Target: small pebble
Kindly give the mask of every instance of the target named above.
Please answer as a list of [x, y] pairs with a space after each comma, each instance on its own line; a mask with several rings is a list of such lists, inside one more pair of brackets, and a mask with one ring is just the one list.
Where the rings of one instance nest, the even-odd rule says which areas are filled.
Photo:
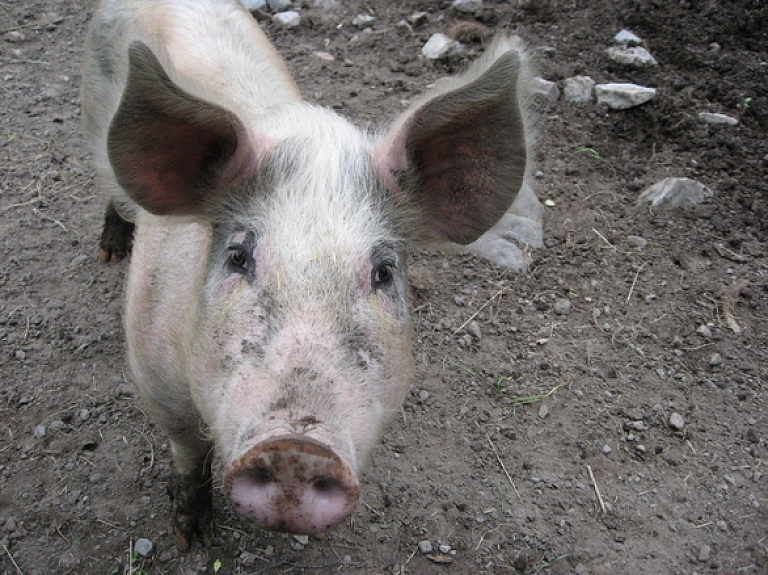
[[685, 422], [682, 416], [679, 413], [675, 412], [670, 415], [669, 421], [669, 426], [678, 431], [682, 431], [685, 425]]
[[543, 419], [547, 417], [549, 413], [549, 410], [547, 404], [542, 404], [539, 409], [539, 410], [538, 414], [539, 418]]
[[360, 29], [368, 28], [372, 26], [376, 19], [374, 16], [367, 14], [358, 14], [352, 21], [353, 25]]
[[709, 365], [713, 367], [716, 366], [720, 365], [723, 363], [723, 359], [720, 353], [717, 353], [713, 354], [709, 361]]
[[602, 451], [603, 453], [607, 455], [611, 453], [613, 451], [611, 447], [607, 444], [603, 446]]
[[641, 250], [645, 248], [647, 244], [647, 240], [640, 236], [633, 235], [629, 235], [626, 239], [629, 244], [639, 250]]
[[466, 329], [469, 334], [473, 336], [476, 340], [480, 340], [482, 336], [481, 328], [477, 321], [473, 320], [467, 325]]
[[152, 542], [145, 538], [140, 538], [136, 540], [134, 545], [134, 549], [137, 553], [143, 557], [149, 557], [152, 553], [154, 547]]
[[47, 427], [41, 424], [36, 426], [33, 432], [34, 437], [38, 438], [39, 439], [45, 437], [47, 434]]
[[421, 554], [427, 554], [432, 553], [433, 549], [433, 547], [430, 541], [428, 540], [423, 540], [418, 543], [418, 548]]
[[705, 562], [709, 561], [711, 553], [711, 549], [709, 545], [705, 545], [701, 547], [699, 552], [698, 557], [699, 562]]
[[293, 538], [300, 544], [304, 546], [308, 546], [309, 540], [308, 535], [294, 535]]
[[446, 554], [450, 553], [452, 549], [450, 545], [443, 544], [438, 547], [439, 551], [444, 554]]
[[554, 305], [554, 312], [558, 315], [568, 315], [571, 309], [571, 303], [568, 299], [562, 298], [556, 301]]
[[712, 334], [711, 329], [707, 326], [702, 324], [698, 329], [697, 327], [696, 333], [697, 333], [702, 336], [707, 338], [711, 338]]

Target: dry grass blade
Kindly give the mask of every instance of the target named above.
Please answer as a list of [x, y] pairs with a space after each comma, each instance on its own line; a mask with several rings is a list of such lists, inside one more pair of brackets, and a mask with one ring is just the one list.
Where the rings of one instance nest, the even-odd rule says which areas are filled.
[[523, 502], [519, 492], [516, 487], [505, 465], [500, 457], [495, 445], [487, 433], [486, 437], [504, 473], [518, 498], [518, 499], [522, 504]]

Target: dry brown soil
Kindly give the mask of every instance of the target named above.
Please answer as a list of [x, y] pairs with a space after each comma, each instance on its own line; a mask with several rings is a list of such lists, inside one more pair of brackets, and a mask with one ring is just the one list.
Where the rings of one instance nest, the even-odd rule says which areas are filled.
[[[579, 107], [560, 101], [541, 108], [537, 187], [541, 198], [555, 202], [545, 213], [545, 240], [528, 275], [511, 275], [474, 257], [419, 252], [413, 255], [417, 377], [402, 409], [373, 455], [354, 518], [303, 547], [291, 536], [258, 532], [235, 516], [221, 495], [215, 500], [219, 522], [214, 546], [179, 556], [169, 531], [169, 444], [140, 411], [126, 376], [120, 311], [127, 263], [101, 265], [95, 259], [103, 202], [79, 132], [79, 85], [83, 38], [91, 3], [72, 0], [1, 0], [0, 10], [0, 571], [6, 574], [231, 573], [468, 574], [768, 574], [768, 257], [768, 3], [763, 0], [580, 0], [488, 1], [478, 18], [453, 13], [449, 1], [341, 2], [335, 13], [301, 8], [306, 22], [298, 31], [267, 29], [309, 99], [332, 107], [362, 123], [381, 125], [433, 80], [460, 66], [423, 61], [419, 50], [432, 33], [471, 21], [493, 30], [517, 30], [543, 51], [540, 74], [554, 82], [583, 73], [600, 82], [629, 81], [658, 88], [658, 98], [631, 111], [611, 112], [595, 104]], [[667, 176], [689, 176], [711, 187], [715, 196], [697, 208], [663, 213], [635, 203], [641, 189]], [[611, 64], [604, 52], [622, 27], [634, 30], [661, 64], [655, 68], [631, 71]], [[724, 112], [741, 120], [738, 126], [711, 126], [698, 121], [700, 111]], [[129, 561], [132, 541], [148, 537], [156, 547], [151, 558]], [[359, 33], [349, 23], [356, 14], [373, 10], [377, 18], [371, 33]], [[396, 24], [417, 10], [428, 11], [428, 21], [410, 32]], [[569, 315], [556, 315], [553, 304], [564, 297], [572, 302]], [[479, 340], [461, 327], [472, 317], [480, 328]], [[673, 412], [685, 419], [682, 431], [667, 425]], [[430, 556], [417, 551], [424, 539], [436, 548]], [[627, 241], [633, 234], [648, 241], [642, 250]], [[320, 49], [335, 56], [331, 63], [312, 55]], [[442, 554], [437, 545], [449, 545], [456, 553]]]

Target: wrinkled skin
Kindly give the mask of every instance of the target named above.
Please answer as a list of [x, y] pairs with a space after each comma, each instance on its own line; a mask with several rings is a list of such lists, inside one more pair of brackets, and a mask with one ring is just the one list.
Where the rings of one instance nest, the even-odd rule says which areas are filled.
[[408, 310], [405, 250], [409, 242], [472, 242], [499, 220], [519, 191], [526, 168], [527, 148], [521, 101], [527, 75], [526, 57], [516, 41], [502, 38], [461, 78], [448, 80], [405, 112], [380, 140], [366, 134], [332, 112], [306, 104], [253, 18], [235, 2], [196, 0], [110, 1], [103, 3], [89, 32], [83, 94], [85, 129], [99, 170], [112, 197], [103, 237], [119, 239], [102, 248], [102, 259], [119, 257], [129, 250], [129, 221], [136, 224], [128, 286], [125, 325], [131, 376], [154, 422], [170, 435], [174, 461], [174, 536], [183, 551], [196, 536], [208, 543], [212, 536], [212, 473], [238, 511], [263, 528], [299, 533], [318, 533], [351, 515], [360, 490], [358, 474], [388, 419], [398, 410], [412, 377], [411, 328]]

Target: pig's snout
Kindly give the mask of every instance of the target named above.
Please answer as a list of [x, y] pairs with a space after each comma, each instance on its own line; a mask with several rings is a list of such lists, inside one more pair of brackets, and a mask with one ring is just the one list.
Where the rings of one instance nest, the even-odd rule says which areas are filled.
[[288, 435], [263, 441], [250, 449], [231, 464], [226, 474], [225, 482], [231, 499], [239, 513], [253, 520], [263, 529], [301, 534], [319, 533], [348, 517], [354, 509], [359, 495], [360, 485], [354, 473], [330, 448], [315, 440], [300, 435]]

